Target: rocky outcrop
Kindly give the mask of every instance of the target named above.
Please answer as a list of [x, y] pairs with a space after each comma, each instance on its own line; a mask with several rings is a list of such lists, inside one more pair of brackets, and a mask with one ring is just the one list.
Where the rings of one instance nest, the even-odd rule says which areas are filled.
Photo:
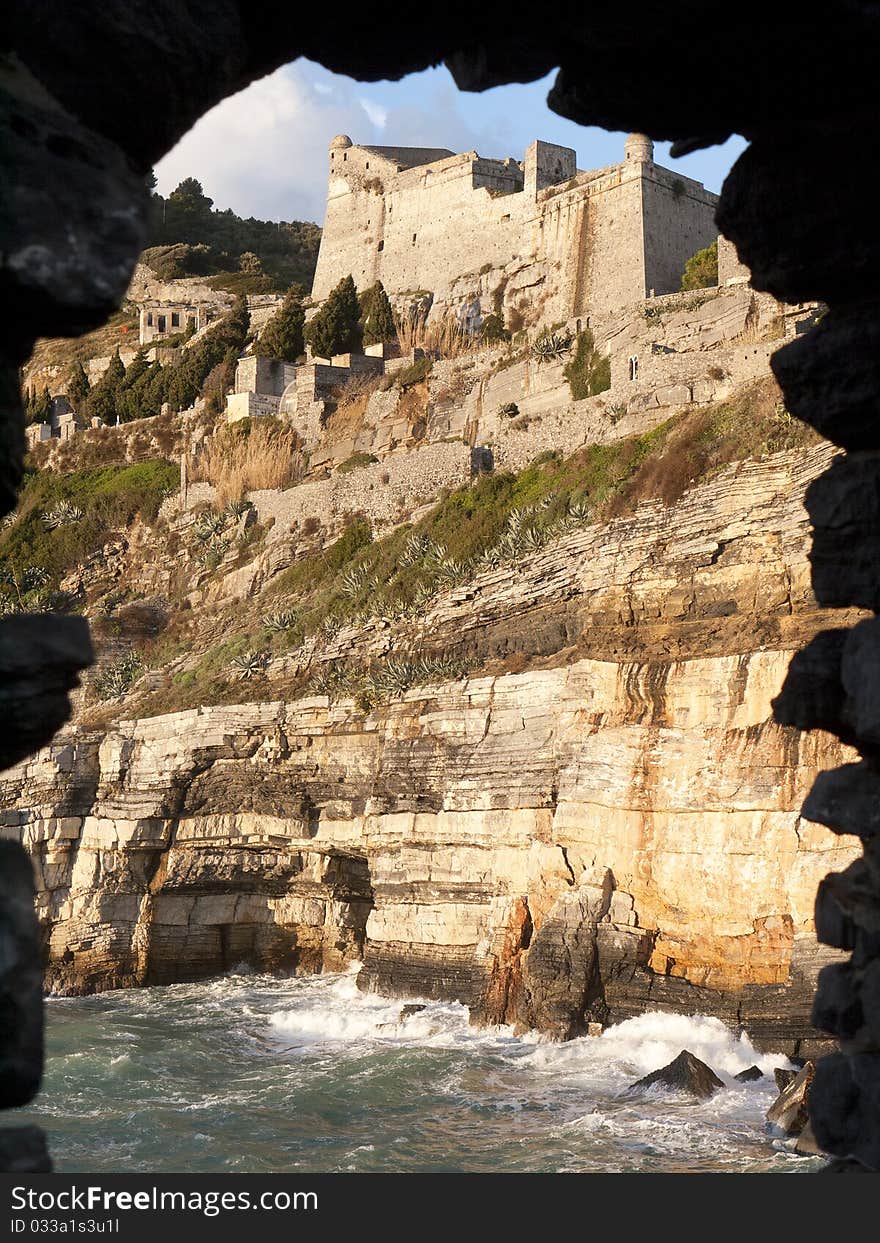
[[648, 1089], [655, 1086], [686, 1094], [700, 1100], [708, 1099], [725, 1086], [712, 1069], [688, 1050], [683, 1050], [674, 1060], [667, 1065], [652, 1072], [635, 1082], [629, 1091]]
[[483, 660], [522, 657], [525, 668], [416, 690], [369, 709], [321, 697], [211, 707], [120, 723], [94, 734], [80, 727], [5, 775], [0, 788], [8, 834], [21, 839], [35, 861], [51, 988], [71, 992], [202, 977], [244, 963], [314, 972], [362, 959], [361, 984], [393, 994], [462, 999], [480, 1022], [507, 1021], [564, 1038], [653, 1008], [715, 1013], [762, 1044], [803, 1052], [819, 1047], [809, 1017], [815, 975], [840, 955], [817, 947], [811, 920], [816, 885], [830, 868], [848, 865], [855, 852], [832, 833], [799, 818], [799, 804], [820, 771], [852, 757], [844, 743], [819, 733], [804, 737], [771, 721], [771, 704], [796, 646], [828, 624], [810, 595], [801, 486], [828, 462], [827, 450], [809, 450], [730, 468], [667, 511], [654, 501], [605, 526], [578, 530], [518, 563], [517, 574], [493, 570], [437, 599], [409, 635], [349, 628], [312, 653], [312, 660], [376, 656], [425, 639]]
[[812, 933], [812, 897], [820, 877], [853, 854], [827, 831], [799, 820], [796, 807], [819, 768], [834, 759], [833, 745], [815, 738], [801, 743], [767, 720], [769, 693], [784, 675], [787, 652], [669, 662], [664, 669], [586, 660], [553, 669], [483, 678], [416, 692], [368, 713], [325, 698], [210, 708], [120, 724], [105, 736], [77, 732], [11, 772], [3, 783], [8, 831], [21, 839], [35, 859], [52, 989], [70, 991], [197, 978], [244, 963], [309, 970], [339, 966], [363, 956], [362, 984], [394, 994], [461, 998], [485, 1021], [514, 1021], [565, 1037], [654, 1007], [716, 1013], [765, 1044], [795, 1046], [811, 1037], [808, 1015], [815, 972], [834, 955], [819, 952]]

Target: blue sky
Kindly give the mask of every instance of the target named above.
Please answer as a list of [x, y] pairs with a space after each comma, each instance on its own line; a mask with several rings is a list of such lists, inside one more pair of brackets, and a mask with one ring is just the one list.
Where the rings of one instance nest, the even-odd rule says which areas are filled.
[[[185, 176], [196, 176], [218, 208], [231, 208], [241, 215], [275, 220], [305, 219], [323, 221], [329, 140], [337, 133], [347, 132], [356, 143], [413, 146], [443, 146], [458, 152], [473, 149], [485, 156], [521, 158], [525, 147], [537, 137], [576, 149], [579, 169], [598, 168], [622, 159], [624, 135], [576, 125], [550, 112], [545, 99], [553, 76], [531, 84], [499, 87], [481, 94], [460, 92], [444, 67], [412, 75], [399, 82], [360, 83], [300, 59], [223, 102], [206, 115], [156, 167], [159, 191], [168, 194]], [[668, 144], [656, 144], [655, 160], [698, 180], [717, 193], [726, 173], [746, 144], [736, 136], [722, 146], [675, 161], [668, 157]]]

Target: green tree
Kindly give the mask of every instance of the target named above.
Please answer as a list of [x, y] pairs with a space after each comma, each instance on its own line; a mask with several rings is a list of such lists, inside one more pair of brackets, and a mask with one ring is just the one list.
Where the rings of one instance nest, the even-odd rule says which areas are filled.
[[363, 333], [363, 342], [365, 346], [395, 340], [397, 333], [392, 307], [381, 281], [377, 282], [359, 296], [359, 300]]
[[337, 354], [358, 351], [361, 347], [360, 308], [353, 277], [349, 275], [341, 280], [328, 296], [323, 305], [305, 327], [305, 337], [315, 355], [324, 358]]
[[78, 411], [88, 396], [91, 387], [89, 379], [81, 361], [73, 365], [67, 379], [66, 394], [73, 408]]
[[201, 393], [202, 387], [211, 371], [217, 364], [228, 360], [231, 352], [236, 359], [244, 348], [250, 328], [250, 321], [246, 297], [239, 296], [228, 313], [199, 341], [184, 351], [181, 359], [173, 369], [168, 368], [166, 398], [174, 411], [185, 409], [192, 405]]
[[125, 379], [125, 368], [117, 349], [107, 369], [92, 388], [86, 403], [88, 416], [101, 418], [106, 425], [115, 422], [117, 414], [117, 404]]
[[696, 252], [686, 263], [681, 282], [681, 290], [690, 290], [714, 286], [718, 284], [718, 248], [716, 239], [707, 247]]
[[304, 333], [305, 315], [302, 300], [302, 287], [294, 286], [286, 294], [282, 304], [264, 328], [256, 342], [254, 351], [259, 355], [294, 363], [304, 350]]
[[204, 239], [206, 230], [210, 232], [212, 201], [204, 192], [202, 185], [194, 178], [190, 177], [183, 180], [169, 196], [165, 203], [164, 232], [178, 241], [195, 243]]

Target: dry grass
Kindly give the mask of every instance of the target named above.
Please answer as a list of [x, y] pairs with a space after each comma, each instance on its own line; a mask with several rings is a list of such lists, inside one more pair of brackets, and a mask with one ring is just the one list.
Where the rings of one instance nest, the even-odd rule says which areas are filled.
[[248, 491], [282, 488], [300, 480], [305, 473], [306, 463], [295, 431], [266, 422], [259, 422], [245, 431], [233, 426], [222, 429], [206, 442], [192, 465], [192, 480], [212, 483], [216, 490], [216, 505], [221, 508], [231, 502], [241, 500]]
[[468, 333], [454, 315], [448, 313], [441, 319], [427, 323], [425, 316], [396, 316], [397, 333], [401, 354], [409, 354], [415, 349], [421, 349], [432, 355], [447, 359], [456, 358], [485, 349], [485, 343], [479, 335]]

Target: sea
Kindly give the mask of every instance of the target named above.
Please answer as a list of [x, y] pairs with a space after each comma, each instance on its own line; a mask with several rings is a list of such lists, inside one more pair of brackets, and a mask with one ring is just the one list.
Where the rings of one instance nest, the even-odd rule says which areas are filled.
[[[57, 1171], [84, 1173], [119, 1172], [663, 1172], [810, 1173], [823, 1161], [794, 1155], [790, 1142], [768, 1134], [764, 1115], [777, 1094], [772, 1069], [791, 1065], [783, 1055], [756, 1052], [746, 1034], [735, 1034], [714, 1017], [649, 1013], [608, 1028], [603, 1034], [558, 1044], [505, 1027], [473, 1028], [466, 1007], [453, 1003], [400, 1001], [359, 991], [354, 972], [305, 977], [235, 974], [205, 982], [111, 992], [83, 998], [52, 998], [47, 1001], [47, 1062], [43, 1090], [17, 1121], [34, 1121], [46, 1130]], [[709, 1064], [727, 1086], [700, 1103], [656, 1088], [632, 1093], [632, 1081], [672, 1060], [684, 1047]], [[733, 1075], [756, 1063], [765, 1073], [760, 1081], [741, 1085]]]

